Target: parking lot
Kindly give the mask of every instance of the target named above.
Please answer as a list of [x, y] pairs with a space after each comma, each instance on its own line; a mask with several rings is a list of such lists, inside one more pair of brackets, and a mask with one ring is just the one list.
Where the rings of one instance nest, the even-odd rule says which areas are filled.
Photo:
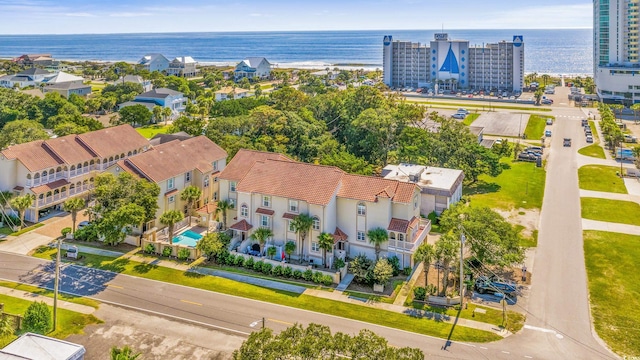
[[493, 135], [513, 137], [518, 137], [518, 135], [523, 133], [527, 125], [529, 118], [529, 114], [521, 114], [505, 112], [487, 112], [480, 115], [476, 121], [474, 121], [473, 126], [484, 127], [484, 134], [489, 135]]

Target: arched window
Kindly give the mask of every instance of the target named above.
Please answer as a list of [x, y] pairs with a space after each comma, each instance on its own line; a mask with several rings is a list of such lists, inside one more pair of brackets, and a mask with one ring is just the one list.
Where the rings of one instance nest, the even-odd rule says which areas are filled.
[[40, 174], [38, 173], [37, 172], [34, 176], [34, 179], [39, 179], [40, 178]]
[[400, 233], [398, 233], [398, 241], [404, 241], [405, 235], [406, 234]]
[[394, 232], [390, 232], [389, 235], [389, 239], [391, 240], [395, 240], [396, 238], [396, 236]]
[[42, 177], [44, 177], [42, 178], [47, 177], [48, 173], [46, 170], [42, 172]]
[[109, 158], [109, 162], [112, 162], [114, 160], [113, 156]]
[[242, 204], [241, 207], [241, 216], [244, 217], [248, 217], [248, 206], [246, 204]]
[[358, 203], [357, 206], [357, 214], [362, 216], [366, 215], [366, 205], [363, 203]]
[[125, 155], [123, 152], [120, 156], [121, 159], [125, 157]]
[[72, 165], [70, 169], [72, 170], [70, 171], [75, 171], [76, 168], [75, 165]]
[[134, 150], [133, 153], [135, 155], [139, 152], [136, 150]]
[[26, 177], [27, 179], [31, 179], [32, 178], [31, 174], [27, 174]]
[[312, 226], [313, 230], [320, 230], [320, 219], [316, 216], [314, 216]]
[[120, 157], [118, 156], [120, 155], [116, 155], [115, 157], [115, 161], [118, 161]]
[[130, 150], [127, 155], [127, 156], [131, 157], [129, 156], [132, 156], [132, 152]]

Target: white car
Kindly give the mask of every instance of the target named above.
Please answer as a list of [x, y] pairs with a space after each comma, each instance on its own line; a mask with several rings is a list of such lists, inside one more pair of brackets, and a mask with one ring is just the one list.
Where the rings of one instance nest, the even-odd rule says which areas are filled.
[[457, 113], [452, 115], [452, 118], [459, 119], [463, 119], [467, 116], [465, 114], [461, 113]]

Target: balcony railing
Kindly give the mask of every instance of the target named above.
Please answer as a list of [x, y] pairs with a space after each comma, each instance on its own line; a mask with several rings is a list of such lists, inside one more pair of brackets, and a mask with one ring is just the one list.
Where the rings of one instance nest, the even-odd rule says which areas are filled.
[[74, 188], [66, 192], [48, 196], [43, 199], [38, 199], [36, 203], [35, 201], [33, 205], [34, 207], [37, 202], [37, 206], [39, 207], [47, 205], [54, 203], [58, 201], [65, 200], [73, 196], [74, 195], [79, 194], [88, 190], [92, 187], [88, 184], [80, 187]]
[[425, 239], [431, 228], [431, 224], [430, 220], [426, 219], [421, 219], [418, 232], [416, 236], [410, 241], [402, 241], [390, 239], [388, 242], [388, 246], [389, 250], [392, 250], [413, 253], [422, 243]]

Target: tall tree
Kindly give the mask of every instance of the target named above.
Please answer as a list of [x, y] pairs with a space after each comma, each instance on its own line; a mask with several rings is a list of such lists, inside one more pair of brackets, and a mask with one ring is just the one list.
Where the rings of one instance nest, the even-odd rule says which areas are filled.
[[0, 149], [3, 149], [10, 145], [13, 145], [25, 143], [37, 140], [45, 140], [49, 138], [49, 136], [40, 123], [30, 120], [16, 120], [8, 123], [0, 130]]
[[423, 263], [423, 269], [425, 276], [425, 287], [429, 286], [428, 285], [428, 276], [430, 268], [432, 263], [435, 259], [436, 255], [434, 246], [424, 241], [417, 249], [414, 255], [414, 261]]
[[265, 244], [268, 239], [273, 236], [273, 233], [271, 229], [263, 227], [261, 227], [257, 229], [250, 235], [250, 238], [259, 242], [260, 246], [260, 254], [262, 254], [262, 251]]
[[218, 233], [216, 232], [207, 234], [200, 239], [196, 245], [196, 248], [206, 255], [208, 259], [210, 259], [217, 256], [224, 251], [225, 247], [226, 233]]
[[32, 206], [32, 205], [35, 200], [35, 195], [31, 194], [27, 194], [12, 198], [10, 201], [11, 206], [15, 208], [18, 211], [20, 219], [20, 230], [24, 225], [24, 221], [25, 213], [28, 208]]
[[459, 241], [451, 231], [441, 236], [437, 242], [436, 240], [435, 249], [436, 257], [441, 261], [443, 268], [442, 291], [442, 295], [446, 295], [446, 292], [450, 270], [451, 263], [457, 258], [459, 250]]
[[373, 244], [375, 249], [376, 261], [378, 261], [381, 248], [382, 244], [388, 241], [388, 233], [386, 229], [382, 228], [373, 228], [366, 233], [369, 238], [369, 242]]
[[63, 210], [68, 212], [71, 214], [72, 224], [72, 234], [75, 235], [77, 217], [78, 211], [85, 207], [85, 200], [79, 197], [77, 198], [73, 198], [68, 200], [63, 203]]
[[10, 200], [13, 198], [14, 194], [12, 191], [0, 191], [0, 222], [4, 222], [6, 218], [5, 210], [6, 206], [10, 204]]
[[289, 263], [290, 261], [291, 256], [295, 251], [296, 247], [296, 243], [293, 241], [287, 241], [285, 244], [284, 250], [288, 257]]
[[168, 226], [169, 238], [169, 243], [172, 244], [173, 240], [174, 230], [175, 224], [184, 219], [183, 213], [177, 210], [171, 210], [164, 212], [161, 216], [159, 220], [164, 225]]
[[137, 104], [138, 105], [127, 106], [119, 110], [120, 117], [119, 122], [121, 124], [129, 124], [133, 126], [140, 125], [145, 125], [149, 123], [153, 115], [151, 111], [147, 107], [143, 105]]
[[318, 237], [318, 242], [319, 247], [323, 250], [323, 262], [326, 268], [328, 266], [327, 261], [327, 252], [333, 250], [334, 244], [334, 239], [333, 235], [325, 232], [322, 232]]
[[142, 207], [134, 203], [129, 203], [127, 204], [107, 213], [102, 213], [102, 216], [97, 223], [97, 234], [104, 239], [103, 242], [108, 245], [116, 245], [124, 241], [126, 237], [133, 233], [133, 227], [138, 227], [145, 221], [145, 209]]
[[227, 214], [228, 210], [233, 209], [232, 203], [227, 200], [222, 200], [217, 202], [216, 213], [216, 214], [221, 213], [222, 215], [223, 230], [227, 230]]
[[306, 237], [310, 229], [313, 224], [313, 219], [310, 215], [306, 214], [300, 214], [294, 218], [292, 225], [294, 230], [300, 238], [301, 243], [300, 249], [301, 249], [300, 253], [301, 259], [304, 255], [304, 246], [306, 239]]
[[162, 115], [164, 119], [164, 125], [166, 125], [167, 121], [173, 114], [173, 113], [172, 109], [168, 107], [164, 107], [162, 110]]
[[198, 202], [202, 195], [202, 190], [196, 186], [190, 185], [184, 189], [181, 193], [181, 200], [186, 201], [189, 209], [189, 213], [192, 214], [194, 209], [194, 205]]
[[157, 105], [153, 107], [152, 112], [154, 120], [155, 124], [156, 123], [160, 122], [161, 119], [163, 114], [163, 107]]

